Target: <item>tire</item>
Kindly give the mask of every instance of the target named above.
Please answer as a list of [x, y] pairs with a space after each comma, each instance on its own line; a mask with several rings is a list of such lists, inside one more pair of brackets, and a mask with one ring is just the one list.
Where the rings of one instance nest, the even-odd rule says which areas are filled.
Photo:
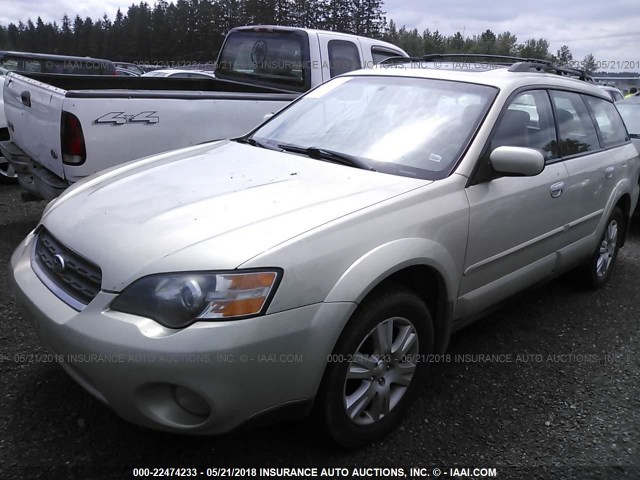
[[13, 170], [13, 169], [0, 153], [0, 184], [13, 184], [17, 183], [17, 176]]
[[597, 246], [588, 262], [581, 269], [581, 277], [586, 287], [592, 289], [597, 289], [606, 284], [612, 272], [621, 245], [624, 238], [626, 225], [624, 215], [619, 207], [615, 207], [607, 221], [604, 232], [601, 236]]
[[[331, 359], [327, 366], [316, 403], [315, 415], [329, 440], [343, 448], [357, 448], [382, 438], [393, 430], [413, 402], [425, 378], [427, 363], [420, 360], [433, 351], [434, 336], [432, 319], [426, 304], [410, 290], [400, 287], [395, 287], [370, 298], [360, 305], [340, 336]], [[347, 379], [348, 372], [354, 378]]]

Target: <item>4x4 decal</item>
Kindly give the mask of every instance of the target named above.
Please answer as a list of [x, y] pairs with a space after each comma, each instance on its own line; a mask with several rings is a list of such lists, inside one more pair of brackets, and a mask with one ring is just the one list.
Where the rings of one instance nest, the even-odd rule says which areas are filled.
[[106, 124], [110, 124], [121, 125], [129, 123], [138, 123], [155, 124], [159, 122], [159, 117], [156, 115], [157, 111], [147, 111], [136, 114], [127, 114], [124, 112], [110, 112], [95, 120], [94, 123], [99, 124], [101, 123]]

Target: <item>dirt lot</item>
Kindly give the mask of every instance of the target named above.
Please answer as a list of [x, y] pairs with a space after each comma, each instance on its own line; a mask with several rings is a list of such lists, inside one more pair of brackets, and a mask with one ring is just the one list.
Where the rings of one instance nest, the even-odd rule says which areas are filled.
[[[159, 433], [127, 424], [74, 383], [56, 363], [20, 362], [19, 353], [45, 353], [36, 336], [22, 316], [10, 295], [6, 273], [13, 248], [37, 223], [45, 202], [22, 204], [17, 186], [1, 186], [0, 191], [0, 349], [2, 355], [0, 403], [0, 465], [2, 478], [63, 478], [75, 473], [75, 478], [132, 478], [130, 466], [237, 466], [396, 466], [497, 467], [498, 478], [640, 478], [640, 222], [633, 228], [609, 285], [595, 294], [580, 289], [568, 275], [531, 292], [455, 335], [449, 348], [450, 360], [435, 364], [420, 399], [400, 428], [384, 441], [358, 452], [341, 453], [324, 445], [306, 422], [290, 423], [222, 437], [185, 437]], [[498, 360], [481, 357], [489, 354], [503, 354]]]

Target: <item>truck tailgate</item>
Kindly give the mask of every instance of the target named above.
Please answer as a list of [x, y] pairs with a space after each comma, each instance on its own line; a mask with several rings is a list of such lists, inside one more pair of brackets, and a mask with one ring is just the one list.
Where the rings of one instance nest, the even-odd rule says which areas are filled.
[[33, 159], [63, 179], [64, 173], [60, 148], [61, 139], [60, 132], [61, 114], [65, 91], [56, 87], [19, 75], [10, 73], [5, 81], [3, 96], [6, 117], [12, 141]]

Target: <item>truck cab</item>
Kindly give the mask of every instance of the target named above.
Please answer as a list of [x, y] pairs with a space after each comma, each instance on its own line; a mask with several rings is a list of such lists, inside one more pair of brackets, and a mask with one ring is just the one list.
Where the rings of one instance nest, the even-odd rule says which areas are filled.
[[233, 28], [227, 36], [221, 50], [216, 67], [216, 78], [226, 79], [276, 88], [304, 92], [338, 75], [363, 68], [370, 68], [389, 57], [408, 56], [403, 50], [392, 44], [379, 40], [343, 33], [290, 27], [272, 26], [250, 26]]

